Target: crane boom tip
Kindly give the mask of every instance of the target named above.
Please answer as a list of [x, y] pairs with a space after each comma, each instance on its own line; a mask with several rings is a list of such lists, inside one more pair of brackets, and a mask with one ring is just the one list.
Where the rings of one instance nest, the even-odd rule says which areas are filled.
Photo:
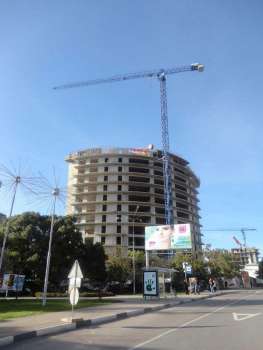
[[197, 70], [199, 72], [203, 72], [205, 67], [203, 64], [197, 63], [192, 64], [191, 66], [193, 70]]

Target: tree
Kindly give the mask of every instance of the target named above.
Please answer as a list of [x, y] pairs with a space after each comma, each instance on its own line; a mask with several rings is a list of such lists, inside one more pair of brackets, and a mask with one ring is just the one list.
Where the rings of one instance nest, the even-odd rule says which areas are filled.
[[179, 252], [171, 259], [170, 264], [170, 266], [175, 269], [181, 272], [184, 272], [183, 267], [183, 263], [186, 262], [190, 264], [191, 264], [191, 257], [189, 255]]
[[131, 275], [132, 271], [129, 257], [123, 256], [119, 250], [118, 249], [116, 255], [110, 256], [108, 260], [107, 259], [107, 264], [108, 280], [111, 282], [119, 282], [122, 287], [125, 282], [126, 282]]
[[2, 213], [0, 213], [0, 223], [4, 222], [6, 219], [6, 215]]
[[92, 239], [86, 239], [84, 243], [82, 248], [82, 252], [80, 262], [81, 266], [84, 276], [88, 278], [92, 282], [101, 286], [105, 282], [107, 277], [106, 266], [105, 262], [107, 258], [102, 245], [98, 243], [94, 244], [93, 243]]
[[[42, 290], [45, 272], [50, 226], [50, 217], [41, 215], [33, 212], [29, 212], [15, 216], [10, 219], [10, 232], [7, 243], [7, 248], [4, 263], [4, 271], [11, 273], [25, 274], [28, 284], [33, 291]], [[56, 217], [55, 221], [51, 255], [51, 261], [49, 279], [49, 290], [56, 290], [60, 288], [61, 281], [67, 279], [67, 275], [75, 259], [81, 257], [83, 244], [81, 235], [79, 231], [75, 226], [75, 218], [68, 216], [65, 217]], [[3, 233], [4, 228], [2, 224], [0, 231]]]
[[173, 276], [173, 286], [175, 290], [183, 290], [184, 288], [184, 284], [185, 274], [183, 266], [183, 263], [187, 263], [191, 265], [193, 265], [193, 260], [190, 255], [184, 254], [183, 252], [179, 252], [171, 259], [170, 263], [170, 267], [176, 269], [177, 271]]
[[263, 279], [263, 258], [259, 263], [259, 268], [258, 277], [261, 279]]
[[233, 259], [232, 254], [225, 250], [221, 250], [217, 249], [219, 250], [214, 250], [207, 253], [207, 258], [209, 259], [208, 266], [210, 268], [211, 274], [214, 277], [225, 277], [230, 278], [239, 275], [239, 270], [237, 266], [233, 263]]
[[55, 290], [59, 289], [62, 280], [66, 280], [69, 272], [75, 260], [80, 260], [82, 256], [83, 252], [83, 243], [82, 236], [80, 232], [75, 225], [76, 220], [71, 216], [67, 216], [63, 217], [57, 217], [55, 222], [51, 256], [50, 275], [49, 279], [50, 283], [50, 288], [53, 284]]
[[[143, 279], [143, 269], [145, 266], [145, 255], [143, 251], [135, 250], [134, 254], [135, 266], [135, 274], [136, 290], [137, 292], [142, 291]], [[130, 262], [130, 269], [132, 272], [133, 268], [133, 251], [129, 251], [128, 254], [128, 255]], [[134, 279], [133, 278], [133, 274], [130, 275], [130, 280]]]

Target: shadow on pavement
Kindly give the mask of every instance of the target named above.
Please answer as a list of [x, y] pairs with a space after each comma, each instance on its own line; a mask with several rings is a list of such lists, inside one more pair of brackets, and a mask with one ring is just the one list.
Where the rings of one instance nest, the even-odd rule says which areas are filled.
[[[47, 349], [58, 350], [96, 350], [129, 350], [131, 347], [127, 345], [116, 345], [118, 344], [108, 345], [99, 343], [95, 343], [87, 342], [83, 343], [80, 341], [63, 341], [56, 339], [50, 339], [46, 342], [40, 343], [36, 341], [35, 342], [29, 341], [6, 347], [7, 349], [27, 350], [36, 350], [34, 349], [41, 350]], [[147, 350], [157, 350], [150, 347], [147, 346]]]

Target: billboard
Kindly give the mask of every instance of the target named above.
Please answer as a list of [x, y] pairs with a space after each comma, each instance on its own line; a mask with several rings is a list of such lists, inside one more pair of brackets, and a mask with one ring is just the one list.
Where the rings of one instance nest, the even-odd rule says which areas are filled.
[[177, 225], [173, 225], [151, 226], [145, 227], [145, 250], [159, 250], [188, 249], [192, 249], [191, 234], [191, 228], [190, 224], [179, 224]]
[[145, 156], [149, 156], [150, 154], [150, 150], [146, 148], [132, 148], [128, 150], [130, 151], [130, 152], [135, 154]]
[[9, 274], [4, 274], [0, 273], [0, 292], [7, 291], [11, 291], [18, 292], [23, 290], [24, 281], [25, 279], [25, 275]]

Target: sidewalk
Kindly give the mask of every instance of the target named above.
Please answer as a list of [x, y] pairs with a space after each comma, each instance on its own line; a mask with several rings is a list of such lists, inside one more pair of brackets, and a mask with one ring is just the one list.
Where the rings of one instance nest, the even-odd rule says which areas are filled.
[[[131, 296], [119, 296], [103, 298], [108, 300], [115, 299], [114, 303], [94, 307], [78, 309], [74, 311], [73, 320], [71, 319], [72, 315], [70, 311], [52, 312], [41, 315], [30, 316], [2, 321], [0, 321], [0, 346], [6, 345], [24, 339], [36, 336], [52, 334], [75, 329], [80, 327], [104, 323], [127, 317], [138, 315], [151, 311], [158, 310], [175, 305], [201, 299], [210, 297], [209, 293], [204, 292], [199, 295], [180, 295], [172, 298], [168, 298], [157, 300], [144, 300], [141, 295]], [[215, 293], [214, 296], [222, 294], [220, 293]]]

